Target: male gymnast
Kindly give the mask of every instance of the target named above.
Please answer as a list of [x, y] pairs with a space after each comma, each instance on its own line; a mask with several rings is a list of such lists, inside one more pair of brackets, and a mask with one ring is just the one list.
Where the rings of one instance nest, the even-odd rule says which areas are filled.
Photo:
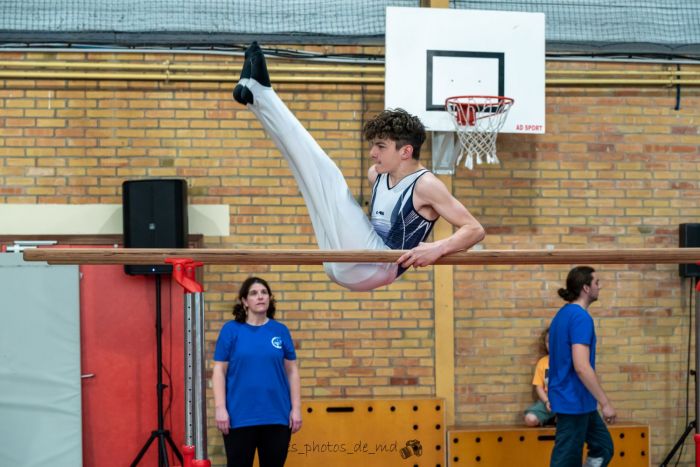
[[[409, 268], [432, 265], [442, 256], [470, 248], [485, 237], [484, 228], [433, 173], [429, 172], [419, 161], [420, 149], [426, 138], [425, 128], [418, 118], [401, 109], [385, 110], [367, 123], [363, 130], [365, 139], [371, 143], [370, 156], [374, 163], [368, 172], [368, 179], [373, 188], [369, 219], [351, 193], [340, 170], [281, 100], [272, 88], [263, 52], [256, 41], [245, 51], [245, 60], [240, 79], [233, 92], [234, 100], [250, 108], [287, 161], [301, 191], [310, 215], [319, 248], [331, 250], [409, 250], [394, 263], [324, 263], [324, 270], [333, 281], [353, 291], [367, 291], [389, 284]], [[451, 236], [431, 242], [425, 242], [435, 222], [441, 216], [457, 229]]]

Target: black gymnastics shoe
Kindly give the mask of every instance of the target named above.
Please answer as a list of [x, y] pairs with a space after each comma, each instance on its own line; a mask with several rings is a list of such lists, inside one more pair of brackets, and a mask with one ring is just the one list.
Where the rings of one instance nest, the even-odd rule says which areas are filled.
[[271, 87], [271, 84], [264, 55], [257, 42], [253, 42], [247, 52], [250, 52], [251, 72], [250, 78], [255, 80], [264, 87]]
[[248, 81], [250, 77], [251, 71], [251, 64], [250, 60], [246, 56], [243, 66], [239, 82], [234, 88], [233, 93], [233, 99], [243, 105], [250, 103], [251, 105], [253, 102], [253, 96], [249, 89], [245, 85]]
[[233, 91], [233, 99], [243, 105], [254, 103], [253, 102], [253, 96], [249, 89], [247, 89], [246, 85], [251, 75], [251, 64], [250, 59], [251, 49], [255, 44], [257, 47], [257, 43], [253, 42], [244, 53], [244, 61], [240, 77], [239, 82], [235, 87]]

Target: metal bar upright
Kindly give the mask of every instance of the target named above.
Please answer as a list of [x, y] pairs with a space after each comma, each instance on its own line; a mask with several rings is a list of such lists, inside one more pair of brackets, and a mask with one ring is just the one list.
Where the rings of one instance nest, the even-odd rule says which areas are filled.
[[185, 400], [185, 445], [193, 445], [194, 440], [192, 419], [193, 419], [192, 409], [193, 401], [193, 359], [194, 351], [193, 322], [192, 313], [193, 315], [192, 294], [186, 294], [185, 299], [185, 332], [184, 337], [185, 341], [184, 352]]
[[194, 423], [195, 451], [195, 459], [199, 460], [203, 460], [207, 459], [206, 412], [206, 366], [204, 344], [204, 302], [202, 292], [192, 293], [193, 306], [194, 330], [193, 376], [194, 402], [194, 411], [193, 415]]
[[182, 467], [210, 467], [211, 463], [207, 458], [206, 415], [206, 377], [205, 373], [206, 367], [204, 345], [204, 316], [203, 287], [195, 280], [195, 269], [204, 264], [188, 258], [166, 258], [166, 263], [173, 264], [173, 278], [183, 287], [185, 294], [184, 318], [185, 322], [185, 353], [184, 357], [185, 371], [185, 437], [183, 450], [186, 455]]

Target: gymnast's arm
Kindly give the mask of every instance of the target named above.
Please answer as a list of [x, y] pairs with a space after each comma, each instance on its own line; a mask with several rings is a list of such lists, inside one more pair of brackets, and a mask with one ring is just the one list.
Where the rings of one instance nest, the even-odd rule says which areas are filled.
[[424, 242], [400, 257], [397, 261], [404, 268], [412, 266], [419, 267], [433, 265], [441, 256], [468, 249], [485, 238], [485, 231], [483, 227], [478, 221], [448, 190], [444, 183], [431, 173], [427, 173], [417, 181], [414, 191], [414, 205], [416, 210], [426, 217], [424, 213], [432, 211], [435, 215], [440, 216], [458, 229], [449, 237], [431, 242]]

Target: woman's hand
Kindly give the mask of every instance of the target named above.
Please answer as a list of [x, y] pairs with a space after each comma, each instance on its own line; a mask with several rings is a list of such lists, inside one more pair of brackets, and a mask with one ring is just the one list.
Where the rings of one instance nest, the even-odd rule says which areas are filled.
[[226, 407], [216, 407], [215, 415], [216, 425], [219, 430], [225, 435], [227, 435], [229, 431], [230, 421], [229, 415], [227, 411]]
[[301, 429], [302, 423], [301, 411], [297, 408], [292, 408], [289, 419], [289, 426], [291, 429], [292, 433], [296, 433]]

